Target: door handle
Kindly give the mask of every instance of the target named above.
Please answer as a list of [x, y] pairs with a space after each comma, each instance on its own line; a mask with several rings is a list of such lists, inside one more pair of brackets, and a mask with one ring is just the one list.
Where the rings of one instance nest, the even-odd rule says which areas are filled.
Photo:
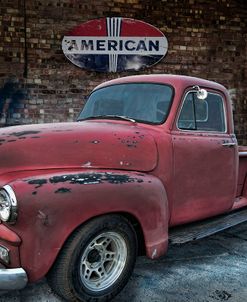
[[227, 142], [223, 143], [222, 142], [222, 146], [227, 147], [232, 147], [236, 146], [236, 143], [233, 142], [229, 143], [225, 143]]

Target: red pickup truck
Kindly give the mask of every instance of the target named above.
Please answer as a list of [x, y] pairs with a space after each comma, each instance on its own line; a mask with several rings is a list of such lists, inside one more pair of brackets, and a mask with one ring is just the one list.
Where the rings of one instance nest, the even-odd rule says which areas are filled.
[[125, 286], [132, 272], [137, 254], [145, 254], [150, 258], [155, 259], [165, 254], [169, 243], [178, 244], [204, 237], [247, 220], [247, 147], [239, 147], [234, 133], [231, 104], [227, 90], [221, 84], [197, 78], [173, 75], [142, 75], [121, 78], [104, 83], [95, 88], [75, 123], [31, 125], [3, 128], [0, 132], [0, 267], [0, 290], [21, 289], [29, 282], [33, 282], [45, 276], [55, 292], [68, 301], [109, 301]]

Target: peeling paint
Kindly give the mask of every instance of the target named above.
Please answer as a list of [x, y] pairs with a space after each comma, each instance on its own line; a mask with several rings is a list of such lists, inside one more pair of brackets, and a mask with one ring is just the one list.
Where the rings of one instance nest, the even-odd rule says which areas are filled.
[[43, 225], [48, 226], [49, 224], [48, 215], [43, 212], [40, 210], [39, 209], [37, 217], [42, 221]]
[[22, 131], [20, 132], [14, 132], [10, 134], [17, 137], [18, 137], [26, 135], [31, 135], [40, 133], [40, 131]]
[[90, 142], [94, 144], [99, 144], [101, 142], [98, 140], [94, 140]]
[[71, 191], [71, 189], [65, 188], [60, 188], [56, 190], [55, 193], [70, 193]]
[[157, 249], [154, 249], [153, 253], [152, 254], [152, 259], [154, 259], [157, 254]]
[[91, 167], [92, 163], [91, 165], [91, 162], [86, 162], [86, 163], [81, 166], [84, 167]]
[[[71, 129], [66, 129], [64, 130], [59, 129], [55, 130], [52, 130], [52, 132], [69, 132], [74, 130]], [[45, 127], [44, 129], [46, 130]]]
[[134, 183], [134, 182], [141, 183], [143, 182], [143, 180], [123, 174], [100, 173], [80, 173], [78, 174], [73, 174], [57, 176], [52, 177], [49, 179], [50, 183], [56, 184], [57, 183], [61, 183], [68, 182], [71, 184], [81, 184], [85, 185], [96, 184], [100, 184], [104, 182], [107, 182], [113, 184]]
[[32, 180], [28, 180], [28, 184], [32, 184], [36, 185], [35, 188], [38, 188], [47, 183], [47, 180], [45, 179], [36, 179]]
[[126, 139], [128, 140], [122, 139], [121, 142], [123, 144], [130, 148], [135, 148], [137, 147], [138, 141], [136, 140]]

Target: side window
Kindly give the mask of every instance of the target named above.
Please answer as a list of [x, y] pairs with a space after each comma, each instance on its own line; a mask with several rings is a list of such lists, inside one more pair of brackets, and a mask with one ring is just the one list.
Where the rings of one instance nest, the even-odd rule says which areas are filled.
[[223, 100], [221, 96], [217, 94], [212, 93], [208, 93], [207, 99], [202, 100], [197, 98], [196, 92], [189, 92], [186, 97], [183, 104], [178, 121], [178, 128], [181, 129], [187, 130], [208, 131], [225, 132], [226, 128], [225, 121], [225, 116]]

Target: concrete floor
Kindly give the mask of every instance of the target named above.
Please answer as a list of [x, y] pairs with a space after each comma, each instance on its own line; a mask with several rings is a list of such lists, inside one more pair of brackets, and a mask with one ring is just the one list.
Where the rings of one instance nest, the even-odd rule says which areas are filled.
[[[247, 222], [224, 232], [196, 242], [192, 242], [181, 246], [175, 246], [170, 248], [167, 256], [155, 261], [152, 261], [144, 257], [140, 257], [137, 262], [133, 275], [129, 282], [123, 291], [115, 298], [114, 302], [204, 302], [215, 302], [219, 301], [240, 302], [247, 302]], [[0, 302], [60, 302], [62, 300], [55, 296], [44, 280], [36, 284], [29, 286], [23, 290], [4, 293], [0, 296]]]

